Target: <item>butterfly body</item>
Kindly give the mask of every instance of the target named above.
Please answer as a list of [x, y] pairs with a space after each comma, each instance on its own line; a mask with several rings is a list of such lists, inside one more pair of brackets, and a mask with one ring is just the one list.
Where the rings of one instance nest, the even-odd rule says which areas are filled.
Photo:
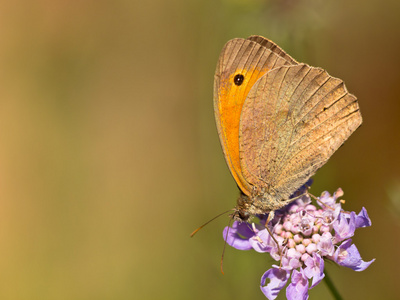
[[216, 71], [214, 85], [214, 109], [219, 136], [227, 164], [241, 192], [236, 209], [236, 218], [246, 220], [251, 216], [269, 213], [288, 204], [290, 196], [308, 180], [330, 157], [362, 122], [356, 97], [348, 93], [343, 81], [330, 76], [326, 71], [297, 62], [271, 41], [259, 36], [253, 36], [246, 39], [235, 39], [228, 42], [221, 52]]

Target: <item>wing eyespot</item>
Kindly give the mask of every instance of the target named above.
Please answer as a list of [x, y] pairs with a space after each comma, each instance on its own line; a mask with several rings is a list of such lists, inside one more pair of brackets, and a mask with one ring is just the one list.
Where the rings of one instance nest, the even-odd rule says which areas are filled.
[[239, 86], [242, 85], [243, 81], [244, 83], [244, 76], [242, 74], [239, 74], [235, 75], [235, 76], [233, 80], [235, 85]]

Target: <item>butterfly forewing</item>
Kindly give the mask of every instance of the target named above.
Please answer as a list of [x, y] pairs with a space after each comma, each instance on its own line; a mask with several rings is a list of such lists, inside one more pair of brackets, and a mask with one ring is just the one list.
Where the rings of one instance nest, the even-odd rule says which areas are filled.
[[295, 60], [282, 49], [276, 44], [272, 41], [265, 38], [261, 36], [255, 35], [248, 37], [247, 40], [253, 41], [259, 44], [277, 54], [282, 57], [291, 64], [297, 64], [299, 63]]
[[240, 142], [240, 161], [242, 165], [243, 176], [248, 183], [274, 196], [275, 201], [287, 200], [289, 196], [307, 181], [330, 157], [359, 126], [363, 123], [356, 98], [347, 92], [343, 81], [328, 75], [326, 71], [303, 64], [275, 68], [268, 72], [254, 85], [242, 107], [239, 138]]
[[[214, 86], [214, 109], [219, 136], [226, 160], [232, 174], [239, 187], [245, 194], [249, 195], [251, 187], [243, 176], [241, 166], [239, 155], [239, 123], [243, 104], [255, 82], [269, 71], [275, 68], [293, 63], [291, 58], [281, 54], [278, 54], [264, 46], [260, 40], [258, 42], [242, 39], [233, 39], [226, 44], [221, 53], [216, 70]], [[243, 81], [240, 85], [235, 84], [234, 79], [238, 74], [243, 76]]]

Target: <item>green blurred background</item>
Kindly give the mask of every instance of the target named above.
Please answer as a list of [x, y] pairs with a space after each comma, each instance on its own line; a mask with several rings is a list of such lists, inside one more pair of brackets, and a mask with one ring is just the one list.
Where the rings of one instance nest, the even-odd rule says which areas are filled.
[[[17, 0], [0, 2], [0, 299], [265, 299], [258, 286], [261, 276], [273, 262], [265, 255], [227, 248], [224, 263], [225, 276], [218, 271], [223, 246], [222, 229], [228, 222], [228, 217], [221, 217], [190, 239], [189, 232], [215, 215], [235, 205], [238, 191], [225, 163], [219, 143], [214, 121], [212, 100], [213, 76], [220, 50], [229, 39], [257, 34], [270, 38], [299, 61], [324, 68], [333, 76], [344, 79], [349, 90], [359, 98], [364, 124], [317, 174], [311, 192], [316, 195], [342, 187], [345, 193], [346, 209], [358, 211], [365, 205], [373, 222], [373, 227], [358, 230], [354, 240], [364, 260], [377, 259], [366, 271], [359, 273], [331, 264], [326, 265], [338, 289], [346, 299], [398, 299], [400, 190], [400, 104], [399, 93], [400, 71], [400, 2], [396, 0], [346, 1], [309, 0], [297, 1], [238, 0], [104, 1]], [[311, 299], [333, 299], [322, 283], [310, 292]]]

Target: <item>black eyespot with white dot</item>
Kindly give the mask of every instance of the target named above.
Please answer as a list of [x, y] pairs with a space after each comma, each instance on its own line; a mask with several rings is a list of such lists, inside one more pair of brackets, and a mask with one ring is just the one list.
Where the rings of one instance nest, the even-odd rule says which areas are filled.
[[239, 86], [242, 85], [243, 81], [244, 83], [244, 76], [242, 74], [239, 74], [235, 75], [235, 76], [233, 80], [235, 85]]

